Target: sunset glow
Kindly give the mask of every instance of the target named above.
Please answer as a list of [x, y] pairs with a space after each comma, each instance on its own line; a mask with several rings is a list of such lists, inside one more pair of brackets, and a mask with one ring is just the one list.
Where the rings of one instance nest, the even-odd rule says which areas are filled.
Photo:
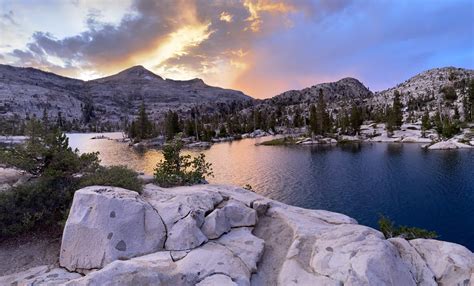
[[[0, 0], [0, 26], [2, 33], [0, 40], [0, 63], [22, 66], [32, 66], [67, 76], [88, 80], [113, 74], [134, 65], [142, 65], [165, 78], [186, 79], [198, 77], [211, 85], [237, 89], [257, 98], [270, 97], [290, 89], [299, 89], [325, 81], [337, 80], [345, 76], [357, 77], [374, 90], [386, 88], [422, 70], [447, 65], [472, 68], [474, 64], [474, 27], [471, 22], [474, 5], [472, 1], [431, 1], [428, 10], [424, 1], [414, 1], [407, 5], [393, 1], [389, 2], [371, 1], [358, 5], [351, 1], [329, 1], [321, 0], [301, 1], [279, 0], [205, 1], [196, 0], [158, 1], [143, 0], [99, 1], [76, 0], [72, 1], [20, 1]], [[33, 17], [33, 11], [47, 11], [43, 17]], [[421, 18], [425, 19], [423, 25], [414, 24]]]

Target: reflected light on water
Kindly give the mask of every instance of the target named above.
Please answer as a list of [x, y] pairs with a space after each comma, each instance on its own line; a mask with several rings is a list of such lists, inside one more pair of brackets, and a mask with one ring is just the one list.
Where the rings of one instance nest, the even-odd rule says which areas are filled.
[[[352, 144], [333, 146], [255, 146], [256, 143], [269, 138], [258, 138], [215, 144], [210, 149], [183, 152], [192, 155], [203, 152], [213, 168], [214, 178], [207, 178], [211, 183], [230, 184], [240, 186], [251, 185], [256, 192], [276, 200], [302, 207], [340, 212], [355, 218], [360, 223], [376, 227], [379, 214], [385, 214], [400, 224], [416, 226], [436, 231], [441, 235], [441, 239], [460, 243], [474, 250], [474, 220], [468, 220], [474, 216], [474, 150], [438, 151], [423, 151], [418, 144], [390, 144], [376, 143]], [[79, 148], [81, 152], [90, 152], [99, 151], [103, 165], [126, 165], [135, 170], [151, 175], [157, 163], [163, 158], [159, 150], [136, 151], [126, 144], [110, 140], [89, 140], [97, 134], [69, 134], [71, 146]], [[120, 132], [105, 135], [112, 138], [122, 138]]]

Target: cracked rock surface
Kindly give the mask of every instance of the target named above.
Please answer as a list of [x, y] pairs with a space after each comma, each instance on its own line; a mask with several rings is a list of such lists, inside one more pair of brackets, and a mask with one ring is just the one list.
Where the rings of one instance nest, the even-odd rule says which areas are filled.
[[140, 197], [138, 193], [120, 188], [94, 186], [81, 189], [75, 193], [70, 213], [63, 232], [60, 254], [60, 265], [70, 271], [84, 272], [95, 269], [100, 269], [114, 260], [134, 257], [154, 252], [163, 249], [163, 244], [166, 238], [166, 232], [162, 221], [156, 210]]
[[418, 239], [408, 241], [402, 238], [385, 239], [382, 233], [374, 229], [360, 225], [353, 219], [345, 215], [321, 210], [311, 210], [285, 205], [238, 187], [217, 185], [202, 185], [164, 189], [148, 183], [142, 194], [118, 188], [96, 186], [84, 188], [76, 192], [70, 214], [65, 226], [61, 248], [60, 269], [49, 266], [36, 267], [23, 272], [0, 277], [0, 285], [229, 285], [471, 285], [474, 274], [474, 254], [461, 245], [436, 240]]

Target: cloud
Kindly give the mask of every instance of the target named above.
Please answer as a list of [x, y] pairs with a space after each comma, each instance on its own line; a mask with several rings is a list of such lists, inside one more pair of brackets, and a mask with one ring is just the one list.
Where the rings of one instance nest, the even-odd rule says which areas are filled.
[[[243, 2], [231, 1], [183, 0], [167, 1], [136, 0], [132, 3], [130, 12], [126, 13], [118, 24], [101, 22], [101, 12], [95, 9], [90, 11], [86, 19], [87, 30], [76, 35], [62, 38], [57, 38], [47, 31], [39, 31], [34, 33], [26, 48], [15, 50], [8, 55], [15, 58], [18, 65], [33, 64], [54, 72], [62, 72], [67, 71], [69, 76], [77, 76], [88, 77], [93, 70], [95, 75], [114, 73], [132, 65], [141, 64], [165, 76], [172, 75], [179, 78], [186, 78], [203, 75], [214, 84], [231, 84], [231, 79], [246, 69], [245, 56], [260, 37], [275, 30], [281, 17], [297, 10], [297, 6], [289, 3], [294, 1], [272, 0], [247, 0]], [[75, 1], [74, 5], [81, 5], [82, 1]]]
[[233, 21], [233, 16], [225, 11], [221, 13], [219, 18], [220, 20], [225, 22], [230, 23]]
[[8, 12], [1, 15], [2, 21], [1, 19], [2, 23], [4, 21], [16, 26], [19, 24], [15, 21], [14, 16], [14, 12], [12, 10], [8, 11]]
[[[359, 77], [370, 86], [380, 88], [405, 79], [408, 73], [447, 63], [453, 64], [466, 62], [473, 67], [472, 33], [474, 29], [469, 20], [473, 5], [471, 1], [435, 2], [428, 5], [422, 2], [411, 3], [332, 0], [244, 0], [240, 1], [204, 0], [132, 0], [111, 1], [73, 0], [69, 5], [81, 10], [83, 16], [74, 20], [82, 23], [83, 28], [67, 35], [54, 33], [48, 28], [37, 27], [36, 32], [29, 34], [29, 42], [21, 44], [12, 40], [25, 24], [17, 19], [21, 12], [14, 9], [0, 17], [1, 28], [10, 39], [0, 44], [1, 62], [32, 66], [69, 76], [87, 79], [111, 74], [139, 63], [164, 77], [183, 79], [198, 77], [213, 85], [235, 88], [257, 97], [268, 97], [288, 89], [294, 89], [345, 76]], [[106, 7], [115, 7], [114, 3], [119, 3], [122, 10], [110, 13]]]

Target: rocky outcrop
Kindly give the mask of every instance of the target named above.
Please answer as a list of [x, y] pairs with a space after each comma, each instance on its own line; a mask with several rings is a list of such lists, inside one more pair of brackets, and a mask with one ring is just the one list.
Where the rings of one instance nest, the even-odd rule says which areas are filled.
[[266, 103], [288, 105], [295, 104], [295, 102], [300, 103], [307, 102], [316, 103], [321, 92], [327, 102], [333, 103], [350, 99], [362, 102], [365, 99], [372, 97], [373, 93], [357, 79], [353, 78], [344, 78], [338, 81], [318, 84], [301, 90], [292, 90], [282, 93], [264, 101]]
[[[76, 192], [73, 205], [64, 233], [61, 256], [61, 265], [72, 272], [68, 272], [63, 268], [55, 269], [56, 277], [68, 285], [426, 285], [470, 285], [474, 269], [474, 254], [463, 246], [437, 240], [417, 239], [409, 241], [402, 238], [385, 239], [382, 233], [374, 229], [360, 225], [353, 219], [341, 214], [320, 210], [308, 210], [273, 201], [241, 188], [228, 186], [206, 185], [165, 189], [149, 184], [141, 195], [124, 189], [105, 187], [89, 187]], [[0, 278], [0, 285], [44, 281], [46, 267], [39, 270], [31, 270], [30, 274], [20, 273]], [[116, 247], [120, 240], [131, 246], [131, 252], [119, 257]], [[114, 233], [112, 243], [107, 240], [108, 232]], [[78, 275], [77, 271], [85, 272], [86, 276]], [[93, 268], [90, 272], [80, 270]]]
[[27, 172], [17, 169], [14, 168], [0, 167], [0, 192], [9, 190], [12, 187], [17, 186], [28, 181], [31, 177]]
[[469, 285], [474, 282], [472, 279], [474, 275], [474, 258], [473, 253], [468, 250], [463, 246], [452, 243], [428, 239], [414, 239], [409, 242], [424, 260], [429, 268], [434, 273], [436, 282], [442, 285]]
[[444, 150], [463, 149], [467, 149], [474, 148], [474, 146], [473, 146], [455, 141], [457, 140], [452, 139], [450, 140], [438, 142], [428, 147], [429, 150]]
[[71, 271], [83, 272], [89, 270], [102, 268], [109, 263], [118, 259], [126, 259], [158, 251], [163, 249], [166, 236], [166, 230], [161, 218], [156, 210], [152, 207], [135, 192], [119, 188], [109, 187], [93, 187], [83, 188], [75, 193], [73, 202], [68, 219], [65, 226], [62, 241], [60, 255], [60, 265]]

